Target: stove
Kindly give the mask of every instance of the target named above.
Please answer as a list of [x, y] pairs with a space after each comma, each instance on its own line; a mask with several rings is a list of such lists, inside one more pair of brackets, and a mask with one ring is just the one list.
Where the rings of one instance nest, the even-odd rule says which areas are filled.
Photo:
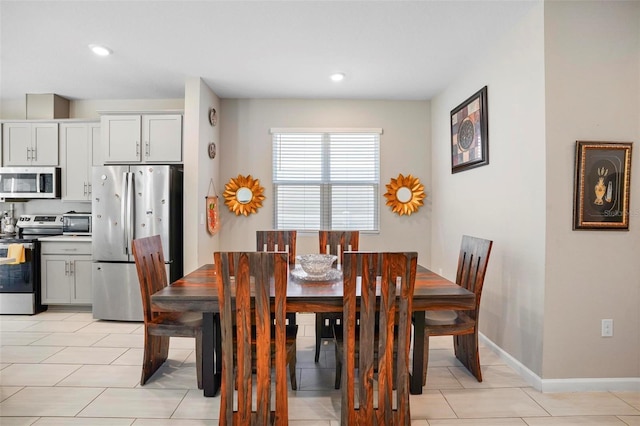
[[21, 244], [24, 250], [25, 258], [24, 262], [9, 264], [0, 264], [0, 314], [34, 314], [47, 309], [41, 303], [41, 266], [39, 237], [58, 235], [62, 235], [62, 215], [21, 215], [17, 223], [17, 234], [0, 234], [0, 257], [7, 257], [10, 244]]
[[46, 236], [62, 235], [63, 223], [63, 215], [47, 215], [39, 214], [37, 215], [21, 215], [18, 220], [16, 226], [18, 230], [18, 238], [31, 240]]

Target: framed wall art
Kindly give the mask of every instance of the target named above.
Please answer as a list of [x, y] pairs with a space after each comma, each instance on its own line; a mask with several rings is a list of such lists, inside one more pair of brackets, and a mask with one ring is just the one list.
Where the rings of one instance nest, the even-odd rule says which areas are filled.
[[576, 141], [574, 191], [573, 229], [629, 230], [629, 208], [632, 143], [599, 142]]
[[452, 173], [459, 172], [489, 164], [488, 147], [488, 117], [487, 94], [487, 86], [485, 86], [451, 111], [450, 117], [451, 121], [451, 155]]

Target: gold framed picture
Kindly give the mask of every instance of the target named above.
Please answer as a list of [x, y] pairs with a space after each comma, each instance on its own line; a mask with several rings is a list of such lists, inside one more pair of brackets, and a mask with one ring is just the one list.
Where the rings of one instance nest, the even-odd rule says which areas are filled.
[[632, 143], [576, 141], [576, 148], [574, 190], [573, 229], [622, 230], [629, 230], [629, 208]]

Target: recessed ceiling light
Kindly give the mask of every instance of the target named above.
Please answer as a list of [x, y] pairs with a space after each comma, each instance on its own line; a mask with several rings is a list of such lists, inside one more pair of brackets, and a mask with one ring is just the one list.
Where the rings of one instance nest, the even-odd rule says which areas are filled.
[[108, 56], [112, 54], [112, 50], [104, 46], [95, 44], [90, 44], [89, 46], [93, 53], [99, 56]]
[[341, 81], [344, 79], [345, 75], [344, 73], [335, 73], [330, 77], [332, 81], [337, 82]]

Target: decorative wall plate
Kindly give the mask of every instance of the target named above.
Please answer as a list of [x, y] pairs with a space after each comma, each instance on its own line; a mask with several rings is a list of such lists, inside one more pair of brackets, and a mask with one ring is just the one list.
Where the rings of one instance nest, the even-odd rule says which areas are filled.
[[216, 126], [218, 118], [217, 115], [216, 109], [212, 107], [209, 111], [209, 121], [211, 126]]
[[400, 215], [410, 215], [415, 212], [424, 204], [423, 199], [427, 197], [424, 191], [424, 187], [420, 182], [418, 178], [415, 178], [411, 175], [404, 176], [400, 173], [396, 179], [391, 179], [390, 183], [386, 185], [387, 191], [384, 195], [387, 199], [386, 205], [391, 206], [392, 211]]
[[258, 208], [262, 207], [262, 201], [266, 198], [263, 194], [264, 190], [258, 179], [253, 179], [251, 175], [246, 176], [238, 175], [237, 178], [231, 178], [225, 186], [225, 190], [223, 194], [225, 202], [229, 209], [237, 215], [242, 215], [247, 216], [252, 213], [256, 213]]

